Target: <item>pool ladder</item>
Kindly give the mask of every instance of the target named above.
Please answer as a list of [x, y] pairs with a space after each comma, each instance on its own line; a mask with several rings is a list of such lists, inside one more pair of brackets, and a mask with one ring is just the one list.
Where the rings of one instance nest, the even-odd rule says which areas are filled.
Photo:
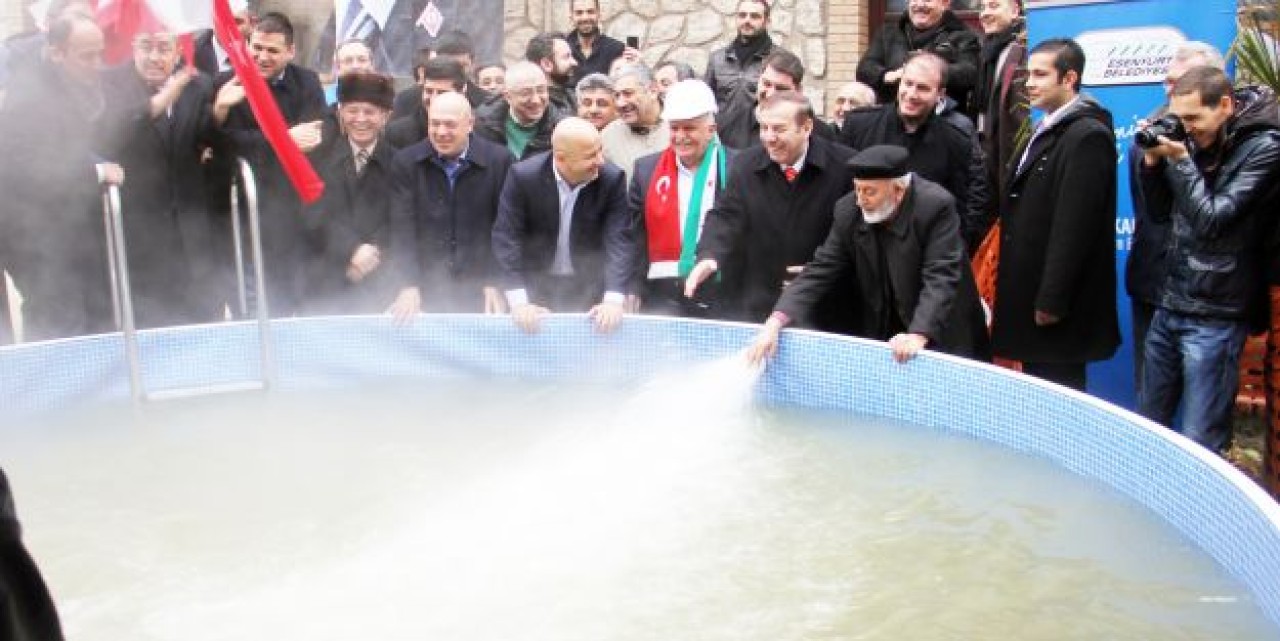
[[253, 171], [246, 159], [238, 158], [238, 184], [233, 184], [230, 190], [232, 238], [238, 290], [238, 303], [242, 317], [248, 315], [248, 307], [239, 188], [243, 188], [248, 218], [249, 236], [253, 261], [255, 290], [254, 305], [259, 341], [261, 374], [260, 379], [220, 384], [148, 391], [142, 380], [140, 354], [131, 289], [119, 186], [109, 185], [103, 194], [104, 225], [106, 233], [109, 277], [116, 325], [122, 333], [129, 376], [131, 395], [135, 402], [164, 400], [233, 392], [266, 390], [272, 386], [275, 375], [274, 351], [271, 336], [265, 280], [258, 195]]

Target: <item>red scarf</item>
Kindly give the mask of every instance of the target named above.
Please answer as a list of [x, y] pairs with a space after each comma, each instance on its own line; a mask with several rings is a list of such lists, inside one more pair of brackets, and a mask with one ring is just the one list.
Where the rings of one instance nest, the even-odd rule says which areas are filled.
[[681, 247], [682, 231], [680, 223], [678, 188], [678, 169], [676, 156], [673, 148], [669, 148], [660, 155], [653, 175], [647, 189], [645, 203], [645, 222], [648, 239], [649, 262], [678, 261], [681, 257]]

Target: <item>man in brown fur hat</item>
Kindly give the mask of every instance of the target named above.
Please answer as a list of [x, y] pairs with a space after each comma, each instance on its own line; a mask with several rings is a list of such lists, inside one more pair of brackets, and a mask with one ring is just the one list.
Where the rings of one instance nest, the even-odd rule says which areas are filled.
[[313, 313], [366, 313], [382, 311], [394, 297], [383, 267], [389, 239], [390, 171], [394, 150], [381, 139], [395, 96], [393, 81], [388, 76], [370, 72], [353, 72], [339, 78], [337, 93], [341, 138], [311, 155], [312, 164], [326, 185], [322, 198], [304, 209], [303, 214], [313, 254], [307, 270], [306, 311]]

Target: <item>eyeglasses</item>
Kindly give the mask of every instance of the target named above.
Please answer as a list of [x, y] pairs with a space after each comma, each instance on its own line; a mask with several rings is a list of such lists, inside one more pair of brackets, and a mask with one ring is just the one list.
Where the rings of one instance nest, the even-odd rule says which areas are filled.
[[158, 53], [162, 55], [168, 55], [173, 53], [176, 49], [172, 42], [164, 41], [156, 41], [144, 39], [140, 39], [133, 42], [133, 48], [137, 51], [145, 54]]
[[539, 85], [541, 86], [518, 88], [520, 89], [509, 89], [511, 95], [520, 100], [526, 100], [535, 96], [542, 97], [547, 97], [549, 93], [547, 85]]

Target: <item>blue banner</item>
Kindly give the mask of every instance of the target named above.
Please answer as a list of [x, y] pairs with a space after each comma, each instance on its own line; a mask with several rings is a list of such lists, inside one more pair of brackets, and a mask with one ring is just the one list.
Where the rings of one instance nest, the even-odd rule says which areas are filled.
[[1087, 60], [1082, 89], [1104, 104], [1113, 114], [1119, 155], [1116, 229], [1117, 303], [1124, 342], [1113, 359], [1089, 366], [1089, 393], [1131, 410], [1136, 405], [1133, 368], [1133, 338], [1130, 300], [1124, 288], [1124, 269], [1130, 246], [1134, 224], [1128, 172], [1124, 164], [1138, 122], [1166, 100], [1162, 82], [1173, 53], [1183, 41], [1204, 41], [1226, 53], [1236, 34], [1236, 0], [1028, 0], [1028, 20], [1030, 45], [1052, 37], [1069, 37], [1077, 40], [1085, 50]]

